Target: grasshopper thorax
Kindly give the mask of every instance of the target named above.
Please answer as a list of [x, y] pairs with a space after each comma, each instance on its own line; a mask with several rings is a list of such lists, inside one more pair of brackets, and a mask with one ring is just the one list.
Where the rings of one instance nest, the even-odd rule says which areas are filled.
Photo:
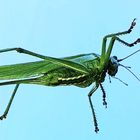
[[114, 56], [110, 57], [110, 58], [108, 66], [107, 71], [110, 76], [115, 76], [118, 70], [119, 63], [117, 57], [118, 56]]

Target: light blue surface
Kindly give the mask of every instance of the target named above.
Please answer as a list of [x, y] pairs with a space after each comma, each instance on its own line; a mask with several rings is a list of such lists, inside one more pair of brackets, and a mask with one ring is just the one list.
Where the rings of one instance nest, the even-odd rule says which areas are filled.
[[[140, 83], [129, 73], [125, 69], [120, 68], [117, 76], [128, 83], [128, 88], [118, 81], [112, 78], [112, 83], [110, 84], [107, 76], [104, 86], [107, 94], [108, 107], [106, 110], [102, 105], [102, 94], [99, 88], [94, 95], [93, 100], [100, 129], [99, 134], [94, 133], [94, 129], [92, 121], [92, 116], [88, 100], [87, 95], [91, 87], [84, 89], [71, 86], [72, 87], [50, 87], [31, 85], [21, 85], [16, 96], [6, 120], [0, 122], [0, 140], [84, 140], [125, 140], [140, 139], [140, 108], [139, 110], [140, 102]], [[115, 0], [117, 1], [108, 0], [104, 1], [100, 0], [26, 0], [22, 1], [14, 0], [6, 0], [4, 1], [0, 1], [0, 48], [22, 47], [38, 53], [50, 56], [59, 57], [74, 55], [82, 53], [88, 53], [93, 52], [100, 53], [102, 39], [104, 35], [124, 30], [128, 28], [133, 18], [137, 18], [137, 25], [131, 35], [126, 36], [122, 38], [130, 42], [140, 37], [140, 19], [139, 0], [128, 1]], [[0, 54], [0, 65], [32, 61], [39, 60], [35, 58], [13, 52], [9, 53]], [[2, 114], [14, 87], [12, 86], [4, 86], [0, 88], [0, 113]], [[117, 42], [112, 53], [116, 55], [120, 58], [124, 57], [139, 48], [140, 48], [140, 44], [133, 48], [128, 48]], [[139, 61], [140, 57], [140, 53], [135, 55], [122, 63], [131, 66], [133, 71], [139, 75], [140, 71]]]

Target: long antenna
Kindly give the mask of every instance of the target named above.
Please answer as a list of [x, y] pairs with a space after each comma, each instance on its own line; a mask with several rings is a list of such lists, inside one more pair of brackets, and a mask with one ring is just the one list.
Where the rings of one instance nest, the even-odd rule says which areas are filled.
[[127, 56], [121, 59], [117, 60], [119, 62], [124, 60], [137, 53], [140, 51], [140, 49]]
[[129, 85], [117, 77], [113, 76], [113, 78], [118, 80], [125, 85], [127, 86]]
[[123, 67], [131, 73], [140, 83], [140, 79], [129, 69], [130, 68], [121, 64], [118, 64]]

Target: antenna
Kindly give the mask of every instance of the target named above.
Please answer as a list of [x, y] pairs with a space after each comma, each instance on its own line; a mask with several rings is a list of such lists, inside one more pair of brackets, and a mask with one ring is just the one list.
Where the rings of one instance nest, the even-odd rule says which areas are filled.
[[120, 59], [116, 61], [120, 62], [130, 57], [131, 56], [132, 56], [140, 51], [140, 49], [127, 56], [121, 59]]
[[140, 79], [129, 69], [130, 67], [125, 66], [121, 64], [118, 64], [130, 72], [140, 83]]
[[120, 79], [114, 76], [113, 77], [113, 78], [118, 80], [125, 85], [127, 86], [129, 85]]

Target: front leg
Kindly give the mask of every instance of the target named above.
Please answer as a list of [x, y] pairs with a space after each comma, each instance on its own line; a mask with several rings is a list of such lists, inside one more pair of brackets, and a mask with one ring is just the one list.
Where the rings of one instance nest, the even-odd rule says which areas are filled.
[[106, 35], [103, 39], [102, 46], [102, 52], [101, 56], [105, 55], [106, 51], [106, 46], [107, 38], [113, 38], [111, 37], [118, 36], [128, 34], [130, 33], [136, 24], [135, 20], [137, 19], [134, 19], [131, 24], [128, 30], [116, 33]]

